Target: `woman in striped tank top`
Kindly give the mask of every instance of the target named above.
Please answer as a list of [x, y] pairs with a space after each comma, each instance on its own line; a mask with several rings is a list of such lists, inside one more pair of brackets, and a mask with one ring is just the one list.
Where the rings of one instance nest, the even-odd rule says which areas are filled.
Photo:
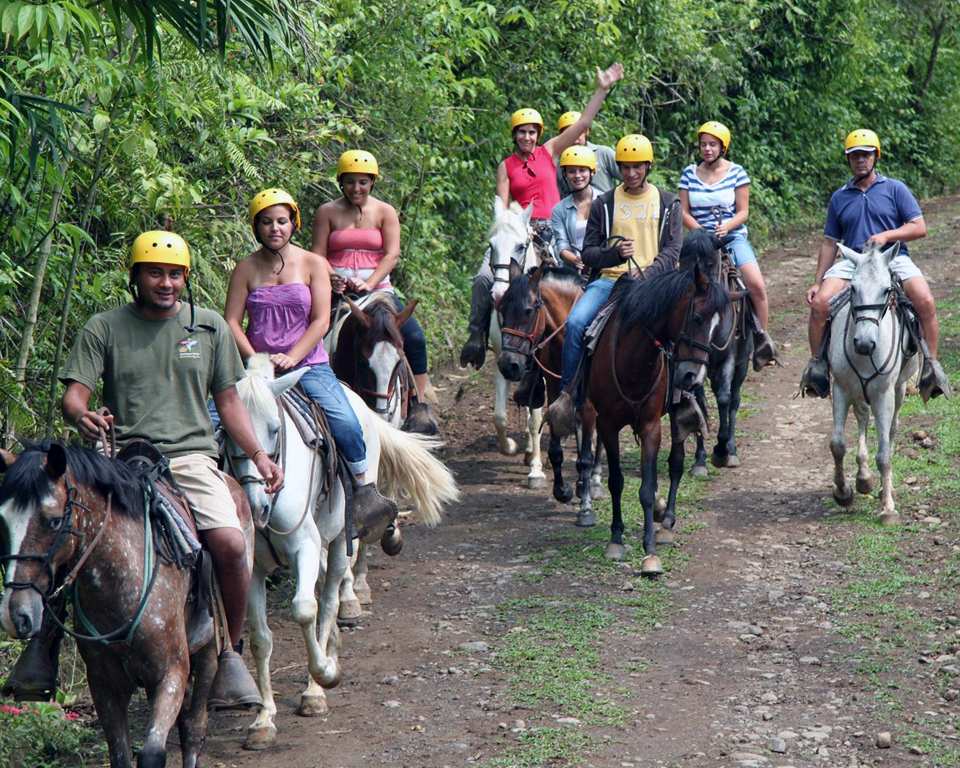
[[774, 362], [777, 354], [776, 346], [766, 329], [768, 321], [768, 304], [765, 283], [759, 268], [756, 255], [748, 239], [746, 223], [749, 213], [750, 179], [743, 167], [727, 159], [731, 138], [729, 128], [716, 121], [708, 121], [698, 129], [698, 139], [701, 162], [687, 166], [680, 177], [679, 193], [684, 225], [689, 229], [706, 228], [721, 238], [730, 238], [727, 247], [748, 291], [760, 327], [755, 334], [753, 365], [757, 371]]

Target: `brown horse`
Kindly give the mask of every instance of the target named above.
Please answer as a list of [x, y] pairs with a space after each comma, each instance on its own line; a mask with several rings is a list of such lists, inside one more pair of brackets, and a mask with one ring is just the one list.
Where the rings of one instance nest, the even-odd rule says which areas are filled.
[[10, 553], [0, 560], [6, 567], [0, 624], [12, 636], [25, 639], [39, 633], [45, 612], [52, 619], [63, 594], [73, 593], [74, 635], [87, 669], [88, 682], [101, 726], [107, 738], [111, 768], [126, 768], [132, 765], [127, 707], [136, 687], [145, 687], [151, 706], [147, 736], [136, 763], [142, 768], [165, 766], [167, 734], [176, 720], [179, 728], [183, 767], [195, 768], [206, 737], [208, 695], [217, 667], [217, 644], [211, 631], [196, 635], [193, 648], [188, 642], [186, 607], [194, 576], [190, 568], [179, 568], [156, 544], [160, 536], [147, 511], [143, 481], [125, 464], [87, 449], [51, 444], [28, 448], [18, 456], [0, 450], [0, 471], [5, 472], [0, 493], [0, 515]]
[[[539, 266], [525, 274], [514, 261], [511, 267], [509, 286], [498, 304], [502, 341], [501, 351], [498, 357], [498, 368], [506, 380], [515, 382], [531, 375], [536, 381], [535, 388], [545, 386], [547, 403], [559, 396], [565, 321], [573, 306], [583, 293], [581, 281], [572, 272]], [[592, 403], [587, 402], [582, 410], [577, 448], [577, 493], [581, 501], [575, 525], [586, 527], [595, 525], [596, 521], [592, 508], [591, 493], [584, 492], [585, 483], [599, 485], [599, 455], [595, 461], [593, 450], [596, 416]], [[548, 453], [554, 475], [552, 492], [556, 500], [565, 503], [573, 498], [573, 491], [562, 477], [563, 454], [561, 438], [554, 435], [551, 430]], [[540, 372], [530, 370], [534, 365]]]
[[[597, 407], [599, 436], [608, 454], [609, 475], [608, 484], [612, 501], [611, 539], [606, 549], [607, 558], [619, 560], [624, 556], [621, 498], [624, 482], [620, 461], [619, 432], [630, 425], [641, 447], [641, 486], [639, 494], [644, 514], [642, 575], [657, 577], [663, 570], [656, 552], [654, 518], [657, 484], [657, 459], [661, 438], [661, 416], [667, 413], [674, 391], [689, 391], [704, 380], [708, 359], [710, 337], [717, 321], [717, 315], [730, 301], [725, 289], [712, 278], [712, 270], [698, 261], [688, 264], [690, 233], [681, 252], [681, 268], [644, 280], [621, 279], [610, 299], [618, 304], [598, 341], [592, 360], [587, 387], [588, 397]], [[675, 522], [674, 511], [667, 509], [661, 524], [671, 531]], [[671, 451], [671, 477], [675, 470]]]

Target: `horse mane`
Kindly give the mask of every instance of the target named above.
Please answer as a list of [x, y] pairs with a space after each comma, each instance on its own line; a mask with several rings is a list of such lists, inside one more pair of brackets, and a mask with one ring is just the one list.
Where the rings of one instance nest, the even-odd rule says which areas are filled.
[[[579, 292], [582, 288], [579, 278], [568, 270], [552, 267], [544, 267], [540, 285], [558, 289], [562, 291], [570, 290]], [[523, 301], [529, 290], [531, 272], [528, 271], [511, 280], [501, 302], [501, 307], [507, 307]]]
[[[637, 326], [651, 328], [664, 317], [669, 315], [695, 282], [695, 271], [691, 268], [671, 270], [647, 280], [639, 280], [631, 278], [620, 279], [610, 299], [617, 301], [620, 323], [625, 327]], [[729, 303], [729, 296], [722, 286], [711, 277], [708, 286], [704, 312], [711, 314], [720, 310]]]
[[679, 259], [680, 269], [691, 269], [698, 263], [712, 274], [719, 264], [719, 252], [722, 242], [711, 232], [703, 228], [698, 228], [688, 233], [682, 243]]
[[512, 201], [503, 214], [496, 216], [488, 234], [488, 238], [503, 230], [507, 230], [516, 236], [518, 240], [524, 241], [528, 236], [527, 228], [523, 223], [523, 210], [516, 201]]
[[[248, 411], [253, 413], [276, 414], [277, 410], [276, 399], [269, 387], [267, 382], [274, 378], [272, 364], [269, 367], [269, 376], [265, 376], [259, 362], [249, 362], [262, 355], [257, 353], [248, 362], [248, 372], [246, 376], [238, 381], [236, 385], [238, 395]], [[269, 361], [269, 356], [263, 354], [265, 358]]]
[[[113, 509], [132, 517], [142, 518], [144, 500], [142, 479], [125, 463], [111, 459], [90, 448], [66, 445], [65, 449], [68, 469], [76, 484], [94, 488], [103, 495], [113, 494]], [[51, 445], [50, 439], [39, 442], [27, 442], [23, 451], [5, 473], [0, 488], [0, 506], [11, 499], [21, 506], [39, 504], [53, 491], [53, 485], [45, 470], [46, 455]]]
[[388, 339], [396, 345], [401, 346], [403, 342], [396, 320], [398, 314], [390, 296], [386, 295], [379, 296], [375, 294], [373, 298], [365, 305], [364, 311], [371, 320], [371, 325], [368, 333], [374, 339]]

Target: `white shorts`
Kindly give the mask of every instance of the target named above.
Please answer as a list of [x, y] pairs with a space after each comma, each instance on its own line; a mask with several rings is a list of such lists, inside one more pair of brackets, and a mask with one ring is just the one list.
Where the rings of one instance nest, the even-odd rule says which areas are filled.
[[[890, 261], [889, 267], [891, 272], [902, 282], [923, 275], [919, 269], [908, 255], [898, 255]], [[829, 270], [824, 274], [824, 278], [834, 278], [848, 281], [852, 280], [856, 267], [853, 262], [845, 258], [839, 258]]]

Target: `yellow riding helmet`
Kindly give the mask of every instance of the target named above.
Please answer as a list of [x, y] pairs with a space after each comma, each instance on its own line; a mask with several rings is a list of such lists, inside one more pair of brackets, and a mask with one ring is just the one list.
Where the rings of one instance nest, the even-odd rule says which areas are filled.
[[134, 240], [131, 250], [130, 266], [140, 263], [155, 263], [182, 266], [188, 277], [191, 263], [189, 248], [185, 240], [177, 233], [161, 230], [143, 232]]
[[542, 133], [544, 128], [544, 123], [541, 115], [537, 110], [529, 108], [523, 108], [515, 111], [511, 117], [511, 131], [522, 125], [531, 124], [537, 125]]
[[337, 176], [338, 180], [344, 173], [362, 173], [374, 176], [375, 178], [379, 176], [379, 170], [378, 161], [372, 153], [364, 150], [349, 150], [342, 153], [338, 161], [337, 168]]
[[854, 151], [870, 149], [874, 149], [879, 160], [881, 153], [880, 142], [878, 136], [874, 131], [867, 129], [857, 129], [850, 132], [845, 139], [844, 148], [845, 155], [849, 154]]
[[569, 111], [562, 114], [559, 118], [557, 124], [557, 130], [562, 131], [574, 124], [578, 121], [581, 116], [581, 112], [577, 111]]
[[625, 136], [618, 141], [616, 147], [615, 158], [617, 163], [626, 162], [632, 163], [637, 162], [653, 162], [654, 158], [652, 144], [646, 137], [640, 134], [631, 134]]
[[578, 167], [586, 167], [595, 173], [596, 169], [596, 157], [594, 151], [588, 147], [576, 145], [567, 148], [561, 154], [559, 163], [561, 168], [569, 166]]
[[301, 230], [301, 215], [299, 207], [294, 198], [285, 190], [278, 188], [268, 188], [257, 193], [250, 202], [249, 213], [251, 224], [255, 224], [257, 214], [270, 207], [281, 204], [286, 205], [291, 209], [296, 230]]
[[705, 133], [715, 137], [720, 141], [724, 152], [728, 152], [731, 141], [731, 134], [728, 128], [723, 124], [717, 121], [707, 121], [700, 126], [697, 132], [698, 137]]

